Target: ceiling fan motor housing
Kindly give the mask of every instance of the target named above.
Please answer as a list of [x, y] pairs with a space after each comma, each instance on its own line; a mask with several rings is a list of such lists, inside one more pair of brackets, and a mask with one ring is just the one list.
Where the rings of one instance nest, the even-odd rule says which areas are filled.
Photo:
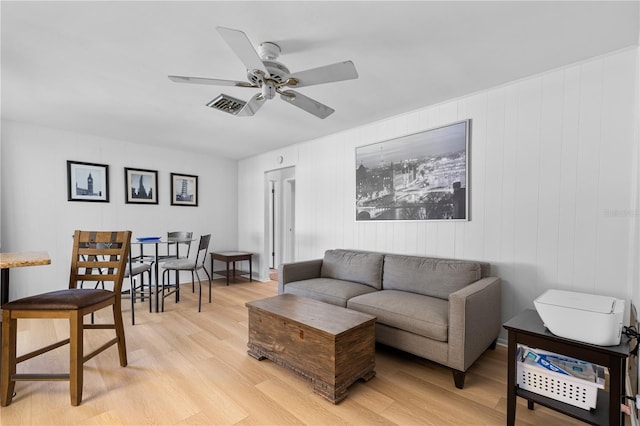
[[[277, 84], [283, 83], [287, 80], [290, 73], [289, 69], [284, 65], [280, 62], [267, 60], [262, 60], [263, 63], [270, 75], [270, 79], [274, 80]], [[251, 70], [247, 70], [247, 77], [250, 82], [254, 84], [259, 85], [259, 81], [261, 80], [261, 76], [254, 74]]]

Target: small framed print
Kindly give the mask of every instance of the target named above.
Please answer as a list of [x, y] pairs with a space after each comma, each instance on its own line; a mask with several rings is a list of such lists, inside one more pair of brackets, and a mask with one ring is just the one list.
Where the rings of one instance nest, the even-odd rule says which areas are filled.
[[131, 168], [125, 168], [125, 202], [129, 204], [158, 204], [157, 178], [158, 172], [154, 170], [139, 169]]
[[67, 183], [68, 201], [107, 202], [109, 202], [109, 165], [72, 161], [67, 161]]
[[173, 173], [171, 173], [171, 205], [188, 206], [198, 206], [198, 176]]

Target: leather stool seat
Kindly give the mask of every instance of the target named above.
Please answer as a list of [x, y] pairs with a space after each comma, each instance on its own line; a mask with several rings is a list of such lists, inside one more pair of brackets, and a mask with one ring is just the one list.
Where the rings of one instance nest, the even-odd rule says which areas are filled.
[[26, 297], [9, 302], [2, 306], [2, 310], [20, 310], [24, 309], [35, 310], [60, 310], [81, 309], [94, 304], [104, 302], [115, 298], [114, 292], [102, 289], [66, 289], [55, 291]]

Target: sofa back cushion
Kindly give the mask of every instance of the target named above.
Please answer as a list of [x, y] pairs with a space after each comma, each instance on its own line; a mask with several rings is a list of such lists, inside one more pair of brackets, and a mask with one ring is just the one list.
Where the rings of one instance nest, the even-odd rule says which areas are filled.
[[344, 250], [327, 250], [324, 256], [321, 271], [321, 278], [330, 278], [344, 280], [365, 284], [380, 290], [382, 285], [382, 272], [384, 255], [380, 253], [363, 252]]
[[448, 300], [450, 294], [481, 278], [481, 265], [477, 262], [462, 260], [455, 260], [396, 255], [386, 255], [384, 262], [383, 290], [398, 290], [411, 292]]

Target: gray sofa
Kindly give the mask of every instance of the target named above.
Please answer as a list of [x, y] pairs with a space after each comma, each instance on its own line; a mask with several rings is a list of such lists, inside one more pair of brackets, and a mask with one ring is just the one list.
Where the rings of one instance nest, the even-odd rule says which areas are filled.
[[494, 348], [501, 328], [501, 279], [490, 275], [490, 264], [483, 262], [388, 254], [353, 250], [327, 250], [323, 259], [282, 264], [279, 271], [278, 294], [289, 293], [376, 315], [376, 341], [442, 364], [452, 369], [455, 386], [463, 389], [466, 371], [488, 347]]

